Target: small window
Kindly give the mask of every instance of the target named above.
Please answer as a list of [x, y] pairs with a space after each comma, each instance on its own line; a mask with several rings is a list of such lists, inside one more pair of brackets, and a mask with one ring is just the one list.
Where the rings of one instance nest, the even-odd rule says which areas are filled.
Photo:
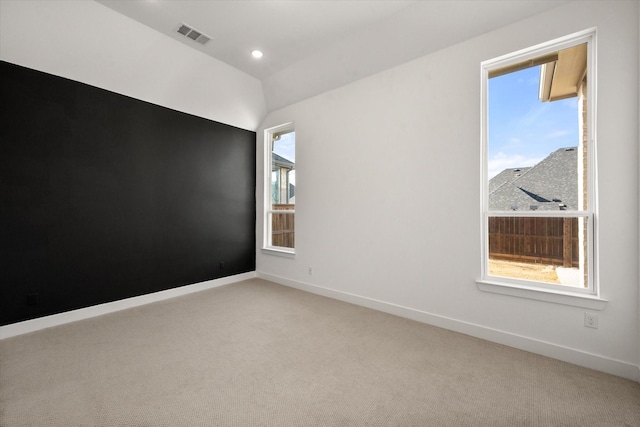
[[267, 163], [265, 170], [266, 195], [264, 248], [293, 253], [295, 246], [295, 199], [296, 191], [295, 134], [292, 123], [274, 128], [265, 131], [265, 145], [266, 151], [265, 156]]
[[593, 43], [595, 32], [591, 30], [482, 63], [483, 83], [483, 173], [482, 177], [483, 245], [482, 280], [503, 285], [573, 293], [596, 294], [594, 249], [596, 240], [595, 218], [596, 214], [594, 144], [594, 99], [595, 63]]

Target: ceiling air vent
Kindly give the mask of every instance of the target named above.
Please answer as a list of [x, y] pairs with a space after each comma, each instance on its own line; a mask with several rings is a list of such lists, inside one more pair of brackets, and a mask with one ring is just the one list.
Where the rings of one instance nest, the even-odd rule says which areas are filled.
[[212, 38], [208, 36], [199, 31], [196, 30], [183, 23], [182, 23], [176, 28], [176, 32], [181, 34], [202, 45], [205, 45]]

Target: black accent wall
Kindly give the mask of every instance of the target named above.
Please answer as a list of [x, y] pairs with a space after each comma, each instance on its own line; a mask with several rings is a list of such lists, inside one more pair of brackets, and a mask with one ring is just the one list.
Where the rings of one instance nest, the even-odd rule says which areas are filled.
[[255, 133], [162, 107], [70, 80], [0, 61], [0, 100], [2, 107], [0, 122], [0, 319], [2, 325], [255, 270]]

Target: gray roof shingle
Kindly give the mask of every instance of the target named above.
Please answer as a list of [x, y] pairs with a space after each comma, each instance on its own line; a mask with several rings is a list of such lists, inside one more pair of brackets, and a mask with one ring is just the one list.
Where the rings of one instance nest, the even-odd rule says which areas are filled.
[[528, 168], [516, 168], [506, 169], [489, 181], [489, 210], [578, 210], [578, 179], [577, 166], [578, 162], [577, 147], [570, 147], [556, 150], [536, 165]]
[[286, 168], [291, 170], [295, 168], [295, 163], [275, 153], [272, 153], [272, 164], [280, 168]]

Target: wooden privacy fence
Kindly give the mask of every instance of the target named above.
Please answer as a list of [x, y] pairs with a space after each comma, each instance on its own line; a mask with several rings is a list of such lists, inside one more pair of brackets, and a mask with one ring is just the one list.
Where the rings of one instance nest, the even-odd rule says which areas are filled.
[[[272, 215], [272, 246], [294, 248], [295, 238], [295, 213], [273, 213]], [[293, 204], [272, 204], [272, 210], [295, 210], [295, 205]]]
[[546, 217], [489, 217], [489, 257], [493, 259], [502, 259], [514, 261], [544, 263], [569, 267], [579, 267], [580, 242], [578, 236], [578, 218]]

